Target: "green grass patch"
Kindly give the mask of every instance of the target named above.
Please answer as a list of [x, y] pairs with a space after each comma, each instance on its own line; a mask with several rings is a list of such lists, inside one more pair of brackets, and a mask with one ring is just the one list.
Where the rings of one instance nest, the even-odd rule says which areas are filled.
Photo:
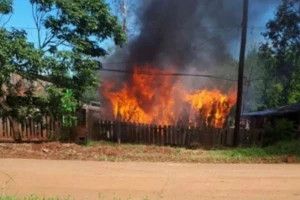
[[86, 146], [89, 147], [97, 146], [99, 143], [98, 141], [88, 140], [87, 139]]
[[210, 158], [212, 162], [258, 162], [262, 160], [266, 162], [279, 162], [282, 157], [285, 156], [294, 155], [297, 157], [297, 161], [299, 161], [300, 159], [300, 141], [296, 140], [292, 141], [283, 141], [267, 147], [263, 148], [259, 147], [239, 148], [230, 149], [222, 150], [211, 150], [210, 153]]
[[300, 140], [294, 140], [292, 141], [287, 141], [279, 142], [274, 145], [264, 148], [264, 151], [269, 155], [296, 155], [299, 159], [300, 157]]

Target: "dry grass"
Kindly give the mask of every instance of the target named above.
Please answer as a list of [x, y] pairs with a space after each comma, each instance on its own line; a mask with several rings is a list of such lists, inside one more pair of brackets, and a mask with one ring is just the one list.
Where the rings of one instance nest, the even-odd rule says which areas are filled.
[[0, 144], [0, 157], [5, 158], [25, 158], [48, 159], [73, 160], [92, 160], [99, 161], [122, 162], [130, 161], [147, 162], [170, 162], [193, 163], [271, 163], [286, 162], [288, 156], [295, 155], [297, 159], [293, 162], [299, 162], [300, 153], [299, 155], [300, 141], [294, 141], [296, 142], [282, 143], [264, 149], [255, 147], [249, 148], [227, 149], [218, 149], [206, 150], [202, 148], [194, 149], [177, 148], [167, 147], [125, 144], [119, 145], [114, 143], [102, 142], [88, 142], [87, 146], [82, 146], [74, 144], [53, 143], [33, 144]]

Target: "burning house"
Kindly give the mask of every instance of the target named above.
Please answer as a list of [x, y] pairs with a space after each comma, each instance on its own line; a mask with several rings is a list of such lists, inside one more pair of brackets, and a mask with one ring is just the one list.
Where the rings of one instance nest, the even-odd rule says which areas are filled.
[[[114, 90], [114, 85], [109, 82], [104, 83], [103, 92], [104, 96], [108, 99], [112, 109], [113, 116], [115, 119], [119, 113], [122, 121], [125, 121], [137, 123], [151, 123], [164, 125], [179, 124], [202, 126], [210, 126], [218, 128], [222, 128], [225, 122], [226, 118], [235, 102], [235, 95], [234, 91], [224, 94], [219, 90], [205, 90], [207, 89], [189, 91], [189, 89], [185, 87], [180, 78], [174, 78], [170, 76], [166, 77], [162, 76], [143, 75], [138, 73], [143, 69], [141, 68], [135, 68], [132, 77], [131, 83], [125, 81], [119, 90]], [[152, 73], [160, 73], [160, 71], [152, 69], [147, 69]]]
[[[129, 41], [128, 45], [122, 49], [115, 51], [113, 55], [108, 58], [103, 65], [106, 69], [117, 69], [125, 74], [113, 74], [109, 72], [102, 71], [103, 85], [100, 92], [104, 98], [105, 118], [111, 120], [119, 118], [123, 121], [137, 123], [168, 125], [175, 124], [183, 124], [202, 127], [210, 127], [221, 128], [225, 125], [226, 119], [236, 101], [236, 82], [228, 79], [236, 79], [236, 63], [231, 55], [232, 47], [236, 43], [238, 30], [241, 20], [241, 9], [233, 10], [233, 6], [240, 7], [241, 0], [222, 1], [190, 0], [185, 1], [179, 0], [166, 1], [156, 0], [146, 0], [138, 6], [136, 13], [136, 26], [139, 30]], [[210, 79], [199, 76], [181, 76], [180, 74], [202, 74], [214, 75], [215, 79]]]

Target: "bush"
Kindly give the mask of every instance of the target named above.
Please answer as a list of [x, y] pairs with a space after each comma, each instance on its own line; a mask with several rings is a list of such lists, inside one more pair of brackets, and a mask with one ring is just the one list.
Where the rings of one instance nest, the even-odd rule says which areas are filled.
[[274, 144], [280, 141], [290, 140], [294, 138], [295, 137], [295, 133], [294, 122], [286, 119], [275, 119], [273, 124], [267, 126], [266, 128], [266, 132], [264, 140], [264, 145], [269, 145]]
[[269, 155], [295, 155], [299, 157], [300, 157], [300, 141], [298, 140], [293, 140], [291, 141], [282, 141], [270, 146], [264, 148], [263, 150]]

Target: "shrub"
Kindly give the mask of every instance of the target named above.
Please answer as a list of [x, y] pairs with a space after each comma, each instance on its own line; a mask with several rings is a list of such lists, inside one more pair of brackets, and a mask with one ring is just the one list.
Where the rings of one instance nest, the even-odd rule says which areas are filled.
[[264, 145], [268, 145], [276, 143], [280, 141], [289, 140], [293, 139], [295, 137], [295, 133], [294, 122], [286, 119], [275, 119], [273, 124], [269, 124], [266, 128], [266, 132], [264, 140]]

